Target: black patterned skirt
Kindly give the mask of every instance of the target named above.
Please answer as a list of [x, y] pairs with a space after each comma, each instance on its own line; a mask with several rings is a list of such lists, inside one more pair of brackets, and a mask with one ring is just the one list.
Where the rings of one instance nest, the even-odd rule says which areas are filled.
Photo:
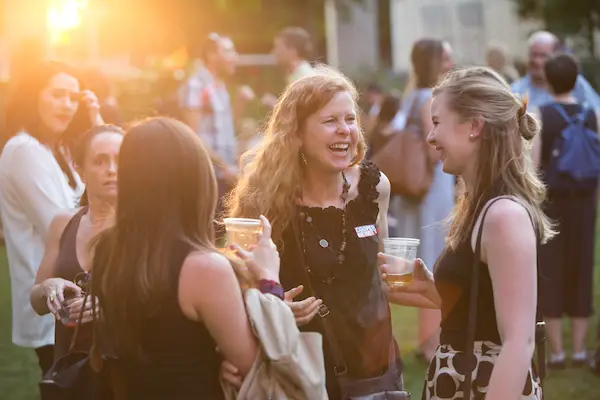
[[[466, 366], [464, 353], [456, 351], [449, 345], [440, 345], [430, 363], [422, 396], [422, 400], [464, 400], [464, 394], [461, 386], [465, 378]], [[500, 353], [501, 346], [491, 342], [481, 342], [475, 342], [475, 349], [474, 353], [477, 359], [477, 366], [472, 374], [472, 388], [469, 400], [475, 400], [484, 399], [488, 389], [493, 368]], [[533, 373], [530, 368], [521, 400], [542, 400], [542, 391], [539, 379]]]

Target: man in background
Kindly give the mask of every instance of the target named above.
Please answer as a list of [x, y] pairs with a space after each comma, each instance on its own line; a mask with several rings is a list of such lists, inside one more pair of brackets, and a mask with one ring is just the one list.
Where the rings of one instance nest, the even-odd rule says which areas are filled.
[[[305, 29], [298, 27], [287, 27], [280, 32], [275, 38], [272, 53], [277, 63], [286, 73], [286, 84], [289, 84], [299, 79], [313, 74], [314, 70], [309, 61], [313, 56], [313, 43], [310, 35]], [[273, 107], [277, 99], [271, 94], [265, 94], [262, 99], [263, 104], [269, 108]]]
[[233, 109], [229, 93], [224, 81], [235, 73], [238, 56], [234, 44], [230, 38], [211, 33], [207, 38], [202, 49], [201, 56], [203, 63], [188, 79], [179, 90], [179, 100], [183, 121], [191, 127], [202, 140], [208, 151], [217, 173], [220, 194], [224, 193], [227, 187], [234, 184], [237, 176], [237, 142], [235, 134]]
[[[538, 31], [531, 35], [528, 42], [529, 48], [527, 74], [522, 78], [516, 81], [512, 85], [513, 92], [523, 95], [528, 95], [528, 108], [537, 107], [552, 101], [552, 97], [548, 90], [544, 69], [545, 63], [550, 56], [563, 50], [563, 48], [557, 36], [547, 31]], [[572, 93], [578, 103], [596, 110], [600, 109], [600, 98], [596, 92], [582, 75], [578, 75], [576, 85]]]

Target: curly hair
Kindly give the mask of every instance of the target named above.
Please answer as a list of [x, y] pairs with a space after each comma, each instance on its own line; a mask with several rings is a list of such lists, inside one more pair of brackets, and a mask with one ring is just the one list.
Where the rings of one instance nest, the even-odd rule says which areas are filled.
[[[228, 215], [236, 217], [257, 217], [262, 214], [269, 219], [273, 227], [272, 238], [277, 243], [281, 238], [282, 233], [294, 217], [296, 204], [300, 196], [301, 186], [304, 176], [303, 164], [301, 158], [301, 135], [307, 118], [325, 106], [337, 93], [349, 92], [356, 104], [358, 96], [357, 90], [351, 81], [340, 73], [323, 66], [318, 66], [313, 75], [302, 78], [288, 86], [278, 101], [268, 122], [264, 138], [259, 145], [242, 156], [242, 173], [236, 186], [225, 200], [225, 208]], [[365, 156], [366, 146], [363, 132], [359, 131], [358, 146], [351, 165], [358, 165]]]

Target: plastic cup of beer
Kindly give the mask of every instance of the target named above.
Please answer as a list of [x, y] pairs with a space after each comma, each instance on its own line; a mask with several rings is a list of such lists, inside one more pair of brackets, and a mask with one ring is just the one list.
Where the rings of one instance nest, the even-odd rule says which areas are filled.
[[225, 218], [224, 221], [226, 232], [226, 239], [228, 245], [236, 244], [245, 250], [248, 250], [250, 246], [258, 244], [263, 228], [261, 220], [257, 219], [243, 218]]
[[393, 270], [388, 270], [386, 280], [389, 287], [403, 287], [411, 283], [413, 278], [414, 266], [420, 241], [419, 239], [409, 238], [385, 238], [383, 240], [384, 254], [396, 257], [400, 259], [400, 262], [394, 263], [393, 266]]

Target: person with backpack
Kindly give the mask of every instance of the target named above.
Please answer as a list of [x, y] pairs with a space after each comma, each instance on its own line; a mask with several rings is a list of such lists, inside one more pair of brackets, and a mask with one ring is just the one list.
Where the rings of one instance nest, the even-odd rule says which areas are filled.
[[563, 369], [567, 366], [562, 337], [562, 317], [566, 316], [570, 318], [572, 334], [572, 366], [579, 367], [587, 365], [586, 335], [592, 310], [593, 275], [598, 177], [600, 173], [600, 144], [596, 114], [593, 110], [579, 104], [572, 94], [580, 70], [572, 55], [562, 54], [550, 58], [545, 65], [545, 72], [553, 100], [539, 108], [539, 114], [542, 125], [541, 139], [534, 143], [534, 158], [538, 164], [548, 191], [545, 207], [546, 214], [557, 224], [558, 236], [540, 248], [540, 258], [541, 278], [540, 283], [542, 312], [546, 321], [551, 352], [548, 366], [552, 369]]

